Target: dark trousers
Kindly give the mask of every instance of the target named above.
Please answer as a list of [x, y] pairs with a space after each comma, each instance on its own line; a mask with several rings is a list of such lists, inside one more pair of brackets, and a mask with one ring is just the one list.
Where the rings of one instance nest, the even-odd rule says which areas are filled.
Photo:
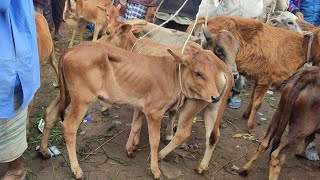
[[[174, 29], [184, 32], [186, 31], [189, 25], [185, 25], [179, 24], [174, 21], [169, 21], [168, 23], [163, 26], [163, 27], [168, 28]], [[161, 24], [164, 22], [165, 22], [165, 21], [156, 17], [154, 17], [154, 24], [160, 25]]]
[[52, 0], [51, 3], [51, 5], [45, 7], [44, 12], [45, 13], [43, 13], [47, 21], [50, 28], [54, 28], [53, 27], [61, 24], [62, 21], [63, 23], [63, 13], [65, 5], [65, 0]]

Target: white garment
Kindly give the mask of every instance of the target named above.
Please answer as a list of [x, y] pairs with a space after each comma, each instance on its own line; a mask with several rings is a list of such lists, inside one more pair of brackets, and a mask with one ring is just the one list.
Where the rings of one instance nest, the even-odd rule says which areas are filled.
[[206, 17], [207, 15], [207, 10], [208, 12], [208, 17], [227, 16], [235, 16], [251, 18], [259, 17], [262, 14], [263, 10], [263, 0], [221, 0], [221, 1], [217, 7], [214, 6], [214, 0], [202, 0], [202, 1], [199, 7], [199, 17]]

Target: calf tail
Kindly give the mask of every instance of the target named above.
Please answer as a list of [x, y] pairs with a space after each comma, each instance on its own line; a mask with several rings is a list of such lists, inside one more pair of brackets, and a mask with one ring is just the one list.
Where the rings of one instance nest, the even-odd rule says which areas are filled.
[[[294, 84], [289, 91], [286, 97], [284, 110], [283, 111], [279, 125], [274, 137], [270, 154], [276, 149], [278, 148], [280, 143], [282, 134], [283, 134], [286, 127], [290, 120], [291, 115], [292, 113], [293, 107], [301, 91], [306, 88], [308, 84], [315, 80], [309, 75], [305, 75], [305, 73], [301, 73], [299, 78], [295, 79]], [[285, 98], [285, 94], [282, 94], [281, 99]]]
[[64, 120], [65, 110], [70, 103], [70, 97], [68, 92], [67, 85], [65, 79], [63, 67], [63, 62], [65, 55], [65, 54], [61, 56], [59, 63], [59, 77], [60, 95], [60, 102], [59, 111], [60, 117], [62, 121]]

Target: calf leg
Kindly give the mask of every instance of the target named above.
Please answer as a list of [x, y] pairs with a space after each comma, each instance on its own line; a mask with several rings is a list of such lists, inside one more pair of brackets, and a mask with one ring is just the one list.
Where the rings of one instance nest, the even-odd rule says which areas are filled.
[[30, 133], [29, 128], [30, 130], [30, 116], [33, 105], [33, 100], [29, 103], [28, 108], [27, 116], [26, 125], [26, 133], [27, 139], [29, 137]]
[[[242, 176], [247, 176], [248, 174], [248, 172], [250, 172], [255, 161], [269, 148], [271, 140], [272, 140], [278, 128], [279, 122], [280, 122], [282, 113], [281, 113], [284, 106], [279, 107], [281, 106], [279, 106], [274, 114], [269, 126], [267, 130], [267, 132], [265, 136], [259, 145], [254, 155], [249, 162], [245, 164], [242, 168], [239, 173]], [[281, 105], [281, 101], [280, 100], [280, 105]]]
[[277, 180], [281, 170], [281, 168], [284, 163], [287, 156], [294, 152], [297, 148], [299, 144], [304, 138], [303, 136], [297, 137], [289, 136], [287, 141], [279, 146], [276, 150], [272, 152], [271, 156], [269, 174], [269, 180]]
[[257, 80], [256, 80], [253, 88], [253, 92], [252, 92], [249, 104], [247, 107], [246, 111], [243, 113], [243, 117], [245, 118], [249, 118], [249, 117], [251, 113], [252, 106], [254, 98], [254, 95], [257, 84]]
[[97, 41], [98, 37], [98, 35], [101, 29], [102, 29], [102, 25], [100, 24], [95, 24], [94, 32], [92, 41]]
[[212, 155], [216, 145], [218, 142], [220, 135], [219, 127], [220, 121], [217, 121], [219, 117], [218, 118], [218, 114], [219, 108], [223, 108], [225, 107], [220, 107], [222, 100], [217, 103], [208, 105], [204, 110], [204, 115], [206, 134], [206, 148], [204, 156], [200, 164], [196, 170], [197, 174], [201, 174], [204, 172], [203, 171], [207, 170]]
[[[52, 46], [52, 49], [50, 55], [50, 63], [54, 70], [56, 74], [57, 78], [57, 80], [59, 79], [58, 74], [58, 63], [56, 57], [55, 58], [54, 46]], [[58, 85], [56, 86], [54, 87], [56, 87], [60, 86]]]
[[71, 100], [70, 108], [63, 123], [63, 127], [66, 143], [67, 148], [71, 166], [71, 169], [77, 179], [79, 179], [83, 177], [83, 172], [79, 165], [76, 152], [76, 134], [78, 127], [82, 120], [87, 110], [88, 105], [80, 102], [72, 102]]
[[60, 95], [59, 94], [49, 106], [46, 110], [46, 112], [44, 120], [45, 122], [43, 134], [41, 141], [39, 155], [45, 158], [51, 158], [51, 154], [48, 151], [48, 140], [50, 133], [56, 122], [58, 118], [59, 114]]
[[257, 110], [261, 107], [261, 104], [265, 95], [265, 94], [269, 87], [271, 83], [265, 84], [259, 84], [259, 81], [258, 83], [255, 89], [254, 88], [253, 99], [252, 106], [250, 115], [248, 121], [248, 129], [249, 133], [253, 133], [254, 131], [254, 126], [256, 115]]
[[80, 41], [80, 45], [83, 41], [83, 32], [86, 28], [87, 24], [87, 22], [83, 20], [79, 27]]
[[296, 154], [297, 157], [303, 158], [307, 157], [305, 155], [305, 151], [307, 147], [310, 143], [314, 141], [315, 137], [315, 133], [312, 133], [312, 134], [306, 137], [304, 141], [304, 144], [299, 146], [298, 148], [298, 152]]
[[177, 131], [170, 143], [161, 150], [159, 154], [159, 159], [162, 159], [173, 150], [183, 142], [190, 136], [191, 132], [192, 120], [204, 107], [207, 103], [204, 102], [199, 100], [188, 99], [180, 110], [180, 113], [178, 123]]
[[[139, 142], [139, 136], [142, 124], [144, 119], [144, 115], [143, 112], [137, 109], [135, 109], [133, 115], [131, 130], [129, 136], [129, 137], [126, 144], [126, 149], [128, 157], [132, 158], [134, 155], [135, 146], [137, 146]], [[137, 136], [137, 140], [136, 138]]]
[[151, 162], [150, 167], [155, 179], [159, 179], [161, 175], [161, 173], [158, 164], [158, 149], [160, 141], [160, 128], [162, 115], [164, 114], [159, 111], [155, 112], [154, 110], [151, 114], [151, 112], [146, 113], [148, 124], [149, 139], [151, 154]]
[[166, 141], [171, 141], [174, 135], [173, 129], [174, 127], [174, 123], [176, 118], [180, 118], [177, 116], [176, 115], [176, 111], [169, 111], [169, 117], [166, 129]]

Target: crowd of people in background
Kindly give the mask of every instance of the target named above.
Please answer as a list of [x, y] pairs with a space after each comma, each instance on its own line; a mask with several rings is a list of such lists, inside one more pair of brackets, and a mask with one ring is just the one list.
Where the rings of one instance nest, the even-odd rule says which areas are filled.
[[[17, 1], [11, 0], [2, 0], [0, 4], [0, 31], [2, 35], [2, 39], [0, 42], [0, 145], [0, 163], [10, 163], [3, 180], [21, 179], [26, 175], [21, 157], [27, 146], [25, 125], [27, 117], [26, 110], [30, 101], [40, 86], [40, 80], [39, 63], [37, 49], [35, 23], [33, 9], [38, 12], [44, 15], [48, 22], [49, 27], [53, 32], [53, 39], [58, 41], [60, 37], [60, 27], [63, 20], [63, 16], [66, 0], [32, 0]], [[316, 26], [320, 25], [320, 0], [221, 0], [217, 7], [214, 5], [213, 0], [189, 0], [177, 15], [163, 27], [175, 29], [181, 31], [185, 31], [191, 22], [195, 20], [198, 12], [200, 16], [206, 17], [229, 16], [235, 16], [258, 19], [265, 22], [270, 12], [287, 10], [295, 14], [298, 18], [306, 21]], [[116, 0], [115, 3], [121, 5], [120, 15], [124, 19], [130, 19], [135, 18], [144, 19], [148, 16], [148, 12], [157, 7], [153, 20], [154, 23], [159, 25], [167, 20], [184, 4], [185, 0]], [[243, 79], [239, 78], [234, 84], [233, 93], [228, 106], [235, 109], [240, 108], [241, 104], [240, 92], [243, 90]], [[70, 0], [67, 0], [67, 11], [72, 11]]]

